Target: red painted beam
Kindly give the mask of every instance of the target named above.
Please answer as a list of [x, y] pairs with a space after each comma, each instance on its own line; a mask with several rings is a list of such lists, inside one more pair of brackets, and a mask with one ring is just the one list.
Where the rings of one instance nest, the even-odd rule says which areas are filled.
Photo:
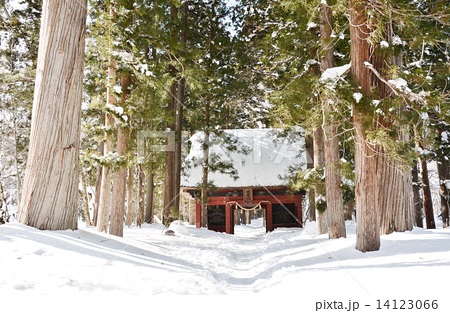
[[270, 232], [274, 230], [273, 223], [272, 208], [272, 204], [271, 202], [267, 202], [266, 205], [266, 232]]
[[225, 208], [225, 229], [227, 234], [234, 234], [234, 211], [231, 204], [227, 204]]
[[196, 204], [196, 228], [201, 228], [201, 205], [200, 201], [197, 201]]

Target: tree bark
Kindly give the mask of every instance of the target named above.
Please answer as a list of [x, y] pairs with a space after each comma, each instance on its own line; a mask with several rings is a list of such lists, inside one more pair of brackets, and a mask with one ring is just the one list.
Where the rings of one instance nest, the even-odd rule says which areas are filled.
[[[325, 117], [329, 119], [323, 121], [324, 141], [325, 152], [324, 153], [326, 196], [327, 209], [326, 210], [326, 216], [329, 236], [330, 240], [346, 236], [345, 220], [344, 213], [343, 192], [341, 186], [341, 176], [339, 164], [340, 160], [339, 155], [339, 143], [338, 124], [329, 117], [333, 110], [327, 100], [323, 108]], [[334, 52], [332, 40], [332, 16], [330, 7], [325, 3], [320, 3], [320, 17], [321, 49], [323, 53], [321, 60], [321, 71], [334, 67]]]
[[77, 224], [79, 169], [80, 128], [85, 38], [86, 29], [87, 1], [59, 0], [61, 1], [44, 0], [42, 11], [42, 18], [35, 89], [34, 96], [29, 150], [20, 206], [20, 222], [40, 229], [52, 230], [77, 229]]
[[[377, 147], [369, 142], [366, 135], [365, 120], [365, 116], [356, 103], [353, 109], [353, 122], [355, 130], [355, 197], [357, 224], [357, 230], [356, 249], [363, 252], [379, 250], [380, 244], [380, 236], [377, 200], [378, 196], [376, 174], [377, 164], [376, 155]], [[350, 36], [351, 44], [350, 51], [352, 63], [351, 64], [351, 72], [354, 79], [363, 95], [370, 96], [371, 90], [371, 74], [368, 69], [364, 66], [364, 62], [370, 61], [371, 49], [368, 39], [370, 32], [368, 28], [367, 13], [367, 1], [350, 0]]]
[[173, 194], [174, 198], [173, 203], [173, 210], [172, 215], [177, 218], [179, 218], [180, 202], [180, 189], [181, 175], [182, 153], [182, 130], [183, 110], [184, 102], [185, 84], [185, 80], [186, 79], [182, 78], [178, 83], [176, 102], [175, 109], [176, 114], [175, 123], [175, 134], [174, 165], [173, 176], [174, 174], [173, 183], [174, 183], [173, 190]]
[[[175, 151], [174, 147], [168, 147], [166, 153], [165, 176], [164, 180], [163, 203], [163, 223], [170, 223], [175, 210], [176, 193], [175, 188]], [[175, 114], [175, 108], [177, 88], [177, 83], [173, 81], [171, 88], [169, 92], [169, 96], [170, 102], [168, 108], [171, 119], [168, 124], [168, 128], [171, 132], [175, 132], [175, 126], [172, 118]], [[171, 68], [171, 72], [175, 71]]]
[[174, 150], [166, 152], [165, 176], [164, 183], [163, 208], [163, 223], [170, 223], [171, 217], [173, 213], [174, 209], [175, 196], [174, 187]]
[[354, 121], [356, 133], [355, 172], [355, 197], [357, 224], [356, 232], [357, 234], [356, 249], [363, 252], [370, 251], [375, 251], [379, 249], [380, 245], [380, 233], [378, 213], [378, 195], [376, 175], [376, 154], [375, 146], [367, 141], [362, 125], [363, 123], [361, 116], [355, 116]]
[[422, 185], [423, 195], [424, 208], [426, 224], [427, 229], [435, 229], [436, 227], [434, 217], [433, 206], [430, 187], [429, 181], [428, 170], [426, 160], [420, 157]]
[[414, 217], [415, 225], [418, 227], [423, 228], [423, 221], [422, 202], [420, 194], [420, 185], [418, 167], [417, 160], [415, 160], [413, 165], [412, 174], [413, 190], [414, 212]]
[[[111, 166], [107, 165], [102, 165], [102, 173], [100, 195], [98, 211], [97, 226], [97, 230], [101, 232], [107, 232], [108, 228], [110, 211], [111, 203], [112, 175], [112, 170]], [[105, 127], [108, 129], [112, 128], [113, 118], [109, 113], [106, 116], [107, 123], [106, 121]], [[110, 144], [109, 139], [105, 139], [105, 148], [104, 150], [106, 155], [108, 151], [112, 151], [111, 142]]]
[[[310, 169], [314, 168], [314, 141], [313, 137], [308, 135], [305, 139], [306, 148], [307, 154], [307, 168]], [[315, 193], [314, 188], [311, 188], [308, 192], [308, 202], [309, 218], [312, 222], [316, 220], [315, 197]]]
[[[326, 208], [324, 212], [322, 209], [324, 204], [321, 202], [325, 202], [325, 194], [326, 190], [321, 186], [316, 186], [314, 192], [315, 198], [315, 202], [316, 214], [315, 212], [316, 220], [316, 231], [317, 235], [324, 234], [328, 232], [327, 216]], [[319, 170], [323, 170], [325, 162], [324, 157], [324, 136], [322, 127], [318, 127], [314, 132], [314, 165], [315, 169]]]
[[413, 200], [411, 196], [412, 192], [412, 184], [411, 175], [407, 172], [395, 161], [391, 161], [383, 152], [378, 157], [377, 180], [379, 197], [378, 198], [378, 203], [380, 210], [380, 230], [381, 234], [389, 234], [395, 231], [399, 232], [413, 229], [413, 219], [412, 214]]
[[[113, 173], [111, 165], [103, 165], [102, 168], [102, 172], [101, 187], [98, 214], [97, 226], [97, 230], [101, 232], [107, 232], [108, 228], [110, 212], [111, 204], [111, 199], [112, 177]], [[106, 134], [104, 144], [104, 153], [105, 155], [113, 150], [112, 144], [112, 140], [109, 134]], [[114, 117], [110, 113], [106, 113], [105, 120], [105, 128], [110, 131], [114, 124]], [[116, 98], [112, 95], [110, 101]]]
[[[101, 191], [102, 181], [102, 172], [103, 168], [101, 165], [97, 165], [96, 181], [95, 192], [94, 211], [93, 216], [93, 226], [97, 226], [99, 208]], [[103, 141], [99, 143], [98, 148], [99, 155], [103, 155], [104, 153], [104, 143]]]
[[[447, 155], [441, 152], [438, 157], [437, 163], [437, 167], [439, 179], [439, 189], [441, 210], [442, 224], [443, 228], [449, 227], [449, 209], [450, 195], [449, 190], [447, 186], [450, 181], [450, 162]], [[436, 136], [438, 140], [438, 144], [441, 148], [444, 144], [442, 141], [442, 130], [438, 128], [436, 131]]]
[[[174, 210], [179, 218], [180, 202], [180, 187], [181, 175], [182, 153], [182, 142], [183, 120], [183, 114], [185, 102], [185, 80], [183, 70], [178, 70], [182, 77], [178, 81], [176, 101], [175, 110], [176, 114], [175, 123], [175, 139], [174, 172], [174, 195], [175, 199], [174, 204]], [[186, 0], [182, 6], [182, 19], [181, 42], [183, 49], [181, 56], [184, 57], [186, 48], [188, 27], [187, 23], [188, 11], [188, 3]]]
[[151, 223], [153, 222], [153, 218], [154, 192], [154, 174], [152, 171], [148, 174], [147, 178], [146, 187], [147, 185], [146, 192], [146, 198], [145, 217], [145, 222], [147, 223]]
[[325, 145], [326, 183], [326, 189], [327, 213], [329, 238], [332, 239], [346, 237], [346, 232], [344, 212], [343, 195], [341, 184], [341, 178], [339, 166], [339, 151], [338, 126], [335, 124], [325, 126]]
[[[109, 233], [113, 235], [123, 237], [123, 229], [125, 209], [126, 180], [127, 174], [127, 169], [126, 165], [122, 165], [116, 174], [113, 187], [113, 193], [115, 196], [115, 200], [112, 204], [111, 211], [111, 215], [110, 228]], [[120, 126], [118, 131], [118, 135], [117, 152], [121, 157], [126, 157], [127, 151], [129, 132], [127, 128]]]
[[[111, 208], [111, 213], [110, 234], [123, 237], [123, 230], [125, 210], [126, 189], [127, 173], [127, 164], [128, 143], [130, 134], [126, 124], [124, 125], [119, 122], [117, 144], [116, 151], [124, 161], [124, 165], [123, 163], [116, 174], [113, 186], [113, 193], [115, 196], [115, 200]], [[122, 107], [126, 107], [126, 101], [130, 95], [131, 75], [125, 72], [121, 74], [120, 83], [122, 89], [121, 102]]]
[[[399, 160], [395, 160], [389, 155], [390, 151], [380, 147], [380, 152], [377, 159], [378, 164], [377, 169], [377, 180], [379, 197], [378, 202], [381, 210], [380, 215], [380, 230], [381, 234], [389, 234], [395, 231], [404, 231], [413, 229], [413, 220], [412, 215], [413, 209], [412, 188], [412, 179], [410, 173], [410, 168], [404, 164], [402, 165]], [[401, 51], [391, 56], [386, 53], [374, 53], [371, 59], [371, 63], [378, 73], [382, 74], [386, 80], [390, 79], [388, 65], [397, 66], [402, 69], [402, 54]], [[373, 77], [373, 85], [376, 86], [379, 92], [379, 99], [385, 99], [391, 96], [392, 92], [391, 88], [378, 78]], [[405, 143], [409, 141], [409, 128], [399, 128], [396, 140], [399, 142]], [[392, 128], [392, 123], [385, 120], [383, 116], [379, 116], [376, 121], [376, 127]], [[392, 21], [386, 25], [386, 40], [391, 41], [394, 35], [393, 26]], [[398, 115], [403, 114], [404, 108], [399, 108]]]
[[145, 221], [144, 222], [145, 212], [145, 207], [144, 194], [145, 196], [144, 187], [144, 183], [145, 177], [144, 170], [142, 164], [139, 164], [138, 167], [138, 210], [136, 219], [136, 223], [138, 227], [142, 227], [141, 226]]
[[127, 195], [127, 211], [126, 216], [125, 225], [129, 227], [131, 226], [133, 222], [134, 212], [133, 208], [134, 206], [134, 200], [133, 196], [134, 186], [134, 171], [132, 166], [129, 166], [128, 171]]
[[[107, 232], [108, 230], [111, 206], [111, 192], [113, 176], [112, 165], [103, 165], [102, 170], [102, 178], [97, 225], [97, 230], [101, 232]], [[109, 56], [108, 73], [107, 98], [107, 104], [112, 105], [116, 105], [116, 98], [113, 92], [113, 88], [116, 84], [117, 68], [116, 61], [112, 55]], [[113, 151], [112, 136], [110, 133], [115, 124], [114, 117], [109, 113], [105, 113], [105, 130], [106, 128], [104, 143], [104, 155], [106, 155]], [[113, 20], [116, 18], [115, 5], [113, 1], [110, 4], [110, 15]]]
[[[166, 152], [166, 160], [164, 184], [163, 199], [163, 224], [170, 223], [175, 212], [176, 204], [175, 205], [177, 192], [175, 189], [175, 170], [176, 162], [175, 147], [170, 147]], [[177, 91], [178, 83], [176, 79], [177, 73], [175, 66], [171, 64], [168, 70], [173, 79], [172, 84], [168, 93], [169, 103], [167, 108], [169, 119], [168, 117], [167, 127], [171, 132], [175, 132], [176, 122]], [[175, 26], [178, 13], [178, 9], [173, 3], [170, 8], [170, 15], [171, 13], [169, 28], [170, 43], [169, 44], [172, 49], [178, 39], [178, 32]]]
[[[445, 228], [449, 227], [449, 204], [450, 198], [449, 191], [447, 187], [448, 182], [450, 179], [448, 161], [444, 159], [443, 161], [442, 158], [438, 164], [438, 171], [440, 183], [439, 189], [440, 199], [441, 211], [442, 223], [442, 227]], [[443, 163], [446, 162], [447, 164]]]

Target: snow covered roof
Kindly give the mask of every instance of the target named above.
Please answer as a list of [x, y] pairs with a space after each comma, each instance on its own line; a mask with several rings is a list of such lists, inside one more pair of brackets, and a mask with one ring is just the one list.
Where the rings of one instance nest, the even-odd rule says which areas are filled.
[[[237, 129], [235, 130], [223, 130], [220, 135], [211, 134], [209, 155], [210, 163], [220, 163], [224, 166], [233, 166], [224, 171], [217, 170], [209, 172], [208, 181], [217, 187], [245, 187], [268, 186], [284, 186], [287, 182], [281, 177], [287, 175], [291, 167], [306, 168], [306, 152], [303, 131], [299, 129], [287, 132], [275, 129]], [[191, 147], [185, 162], [181, 182], [182, 187], [197, 187], [201, 184], [202, 178], [204, 132], [199, 132], [190, 137]], [[229, 173], [234, 173], [236, 177]]]

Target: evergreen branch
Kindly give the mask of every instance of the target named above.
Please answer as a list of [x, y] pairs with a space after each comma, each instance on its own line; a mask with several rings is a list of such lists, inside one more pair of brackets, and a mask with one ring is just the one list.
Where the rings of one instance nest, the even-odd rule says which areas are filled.
[[386, 80], [382, 77], [380, 73], [374, 68], [372, 64], [368, 62], [364, 62], [364, 66], [372, 71], [378, 79], [388, 86], [396, 96], [401, 96], [399, 92]]

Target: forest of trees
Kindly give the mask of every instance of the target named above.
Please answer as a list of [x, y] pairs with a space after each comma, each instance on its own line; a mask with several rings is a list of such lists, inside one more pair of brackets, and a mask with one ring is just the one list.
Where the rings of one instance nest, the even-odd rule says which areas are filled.
[[[449, 227], [450, 149], [450, 112], [449, 108], [450, 60], [450, 3], [442, 0], [395, 1], [391, 0], [239, 0], [0, 0], [0, 224], [8, 221], [15, 211], [20, 222], [42, 229], [76, 229], [79, 218], [100, 230], [122, 237], [124, 225], [150, 223], [156, 213], [165, 222], [182, 218], [179, 205], [180, 176], [183, 166], [183, 133], [205, 132], [203, 193], [209, 188], [208, 170], [217, 166], [208, 156], [208, 134], [225, 129], [300, 126], [306, 131], [309, 155], [314, 159], [308, 169], [294, 172], [290, 178], [292, 189], [308, 189], [310, 218], [316, 221], [318, 234], [328, 233], [330, 238], [346, 237], [345, 220], [355, 214], [357, 223], [356, 249], [363, 251], [379, 250], [380, 235], [420, 227], [435, 228], [437, 211], [444, 227]], [[440, 208], [433, 208], [428, 171], [430, 162], [438, 165]], [[167, 144], [171, 147], [160, 151], [151, 148]]]

